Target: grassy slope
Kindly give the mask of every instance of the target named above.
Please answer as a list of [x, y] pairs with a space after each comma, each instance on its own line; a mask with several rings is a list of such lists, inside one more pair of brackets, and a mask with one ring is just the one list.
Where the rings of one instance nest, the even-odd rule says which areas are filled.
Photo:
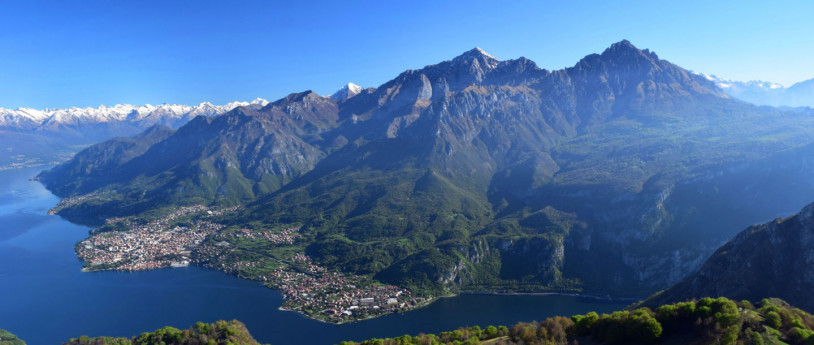
[[18, 338], [13, 334], [9, 332], [2, 329], [0, 329], [0, 345], [25, 345], [26, 343], [22, 340]]

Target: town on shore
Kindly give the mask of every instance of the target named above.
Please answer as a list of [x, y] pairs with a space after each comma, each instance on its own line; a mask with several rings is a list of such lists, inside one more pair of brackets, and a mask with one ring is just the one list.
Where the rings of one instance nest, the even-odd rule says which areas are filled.
[[[281, 309], [299, 312], [309, 317], [325, 322], [340, 323], [368, 319], [392, 313], [408, 311], [429, 304], [434, 299], [415, 296], [407, 289], [392, 285], [382, 284], [369, 277], [330, 270], [316, 264], [296, 244], [300, 236], [300, 227], [285, 227], [272, 230], [256, 230], [248, 228], [229, 228], [215, 220], [218, 216], [235, 211], [237, 207], [222, 208], [194, 205], [175, 208], [165, 216], [147, 221], [137, 217], [111, 218], [106, 220], [107, 229], [91, 231], [91, 236], [75, 245], [76, 254], [83, 262], [85, 271], [113, 270], [134, 271], [173, 267], [181, 267], [193, 264], [219, 270], [239, 277], [263, 282], [266, 286], [280, 291], [284, 299]], [[97, 196], [85, 196], [63, 200], [50, 213], [56, 213], [59, 208]], [[256, 248], [272, 248], [261, 252]]]

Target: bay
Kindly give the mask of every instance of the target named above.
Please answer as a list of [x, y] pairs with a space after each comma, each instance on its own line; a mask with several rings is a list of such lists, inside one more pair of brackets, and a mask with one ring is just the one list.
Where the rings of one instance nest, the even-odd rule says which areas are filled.
[[220, 272], [197, 267], [189, 267], [137, 272], [81, 272], [82, 263], [74, 256], [73, 245], [86, 237], [90, 229], [45, 213], [60, 200], [37, 182], [27, 180], [39, 172], [38, 168], [0, 171], [0, 327], [14, 333], [32, 345], [57, 344], [81, 335], [131, 336], [168, 325], [184, 329], [198, 321], [211, 322], [221, 319], [237, 319], [243, 322], [258, 341], [275, 345], [298, 344], [334, 344], [344, 340], [357, 340], [452, 330], [462, 326], [510, 325], [520, 321], [540, 320], [556, 315], [584, 314], [589, 311], [608, 312], [624, 308], [627, 303], [600, 300], [575, 296], [549, 295], [481, 295], [469, 294], [442, 299], [422, 309], [361, 322], [337, 325], [314, 321], [295, 313], [277, 310], [283, 301], [280, 294], [255, 282], [239, 279]]

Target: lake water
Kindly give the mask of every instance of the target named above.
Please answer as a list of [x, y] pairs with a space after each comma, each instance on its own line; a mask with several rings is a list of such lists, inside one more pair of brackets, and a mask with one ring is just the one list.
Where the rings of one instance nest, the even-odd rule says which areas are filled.
[[167, 269], [131, 273], [119, 272], [81, 273], [81, 263], [74, 254], [73, 245], [87, 236], [89, 228], [70, 223], [57, 216], [47, 216], [46, 211], [59, 201], [39, 183], [26, 180], [39, 172], [38, 168], [0, 171], [0, 327], [17, 335], [31, 345], [56, 344], [81, 335], [131, 336], [168, 325], [184, 329], [198, 321], [211, 322], [221, 319], [237, 319], [244, 322], [257, 341], [276, 345], [297, 344], [334, 344], [344, 340], [359, 340], [422, 333], [435, 333], [469, 325], [510, 325], [519, 321], [541, 320], [549, 316], [581, 314], [591, 311], [606, 312], [622, 309], [627, 303], [602, 301], [571, 296], [527, 296], [466, 295], [442, 299], [425, 308], [402, 314], [397, 314], [363, 322], [340, 325], [327, 324], [307, 319], [295, 313], [277, 310], [282, 301], [280, 294], [257, 283], [236, 278], [217, 271], [194, 267]]

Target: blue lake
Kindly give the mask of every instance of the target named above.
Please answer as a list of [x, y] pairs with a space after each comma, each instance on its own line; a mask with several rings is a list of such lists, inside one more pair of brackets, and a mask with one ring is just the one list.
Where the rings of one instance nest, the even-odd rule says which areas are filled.
[[510, 325], [519, 321], [541, 320], [549, 316], [581, 314], [591, 311], [608, 312], [624, 308], [627, 303], [603, 301], [573, 296], [485, 295], [466, 295], [442, 299], [425, 308], [414, 311], [351, 324], [333, 325], [307, 319], [295, 313], [277, 310], [282, 301], [280, 294], [257, 283], [236, 278], [220, 272], [196, 267], [179, 268], [130, 273], [120, 272], [81, 273], [81, 263], [74, 254], [73, 245], [87, 236], [89, 228], [73, 224], [57, 216], [47, 216], [46, 211], [59, 201], [38, 182], [27, 181], [41, 169], [24, 169], [0, 171], [0, 328], [8, 330], [33, 345], [56, 344], [81, 335], [131, 336], [168, 325], [184, 329], [199, 321], [211, 322], [221, 319], [237, 319], [243, 322], [258, 341], [275, 345], [298, 344], [334, 344], [344, 340], [360, 340], [376, 337], [390, 337], [406, 334], [435, 333], [469, 325]]

